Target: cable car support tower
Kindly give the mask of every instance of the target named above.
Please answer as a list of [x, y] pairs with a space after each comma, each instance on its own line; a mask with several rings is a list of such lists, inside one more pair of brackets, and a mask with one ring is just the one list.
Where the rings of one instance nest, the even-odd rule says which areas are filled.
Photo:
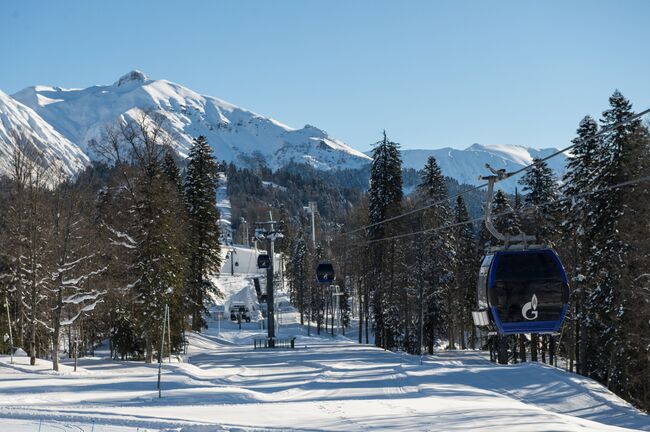
[[267, 244], [267, 252], [270, 257], [270, 262], [265, 264], [267, 274], [266, 278], [267, 300], [267, 312], [268, 348], [275, 348], [275, 322], [274, 287], [274, 244], [275, 240], [285, 237], [276, 227], [277, 221], [270, 220], [263, 222], [257, 222], [257, 227], [255, 230], [255, 237], [259, 240], [266, 240]]

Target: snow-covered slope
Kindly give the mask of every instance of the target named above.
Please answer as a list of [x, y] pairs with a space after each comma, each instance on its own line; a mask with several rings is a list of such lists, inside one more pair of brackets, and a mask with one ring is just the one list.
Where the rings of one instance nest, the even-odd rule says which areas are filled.
[[11, 163], [15, 150], [16, 145], [22, 146], [25, 155], [49, 166], [59, 162], [61, 168], [68, 175], [73, 175], [86, 166], [89, 161], [84, 152], [58, 132], [30, 108], [0, 91], [0, 175], [8, 175], [11, 171]]
[[176, 137], [178, 153], [185, 156], [194, 136], [205, 135], [214, 149], [218, 159], [245, 165], [256, 159], [264, 160], [269, 166], [276, 168], [293, 161], [307, 163], [320, 169], [358, 167], [370, 161], [366, 155], [329, 136], [325, 131], [308, 125], [300, 129], [294, 129], [279, 122], [213, 97], [201, 95], [181, 85], [164, 80], [151, 80], [142, 72], [132, 71], [118, 79], [114, 84], [95, 86], [84, 89], [65, 89], [58, 87], [41, 86], [29, 87], [12, 96], [37, 112], [59, 132], [88, 153], [88, 142], [100, 137], [106, 125], [115, 123], [119, 118], [134, 117], [142, 110], [151, 110], [161, 113], [166, 119], [170, 130]]
[[[461, 183], [477, 185], [484, 182], [478, 180], [479, 175], [487, 175], [491, 173], [485, 168], [486, 162], [496, 169], [505, 169], [510, 172], [515, 171], [531, 163], [534, 157], [542, 158], [556, 152], [556, 148], [535, 149], [514, 145], [487, 145], [475, 144], [463, 150], [448, 148], [421, 150], [402, 150], [403, 166], [407, 168], [421, 169], [430, 155], [435, 157], [444, 175], [455, 179]], [[560, 177], [565, 171], [566, 156], [562, 154], [547, 161], [549, 165], [555, 172]], [[508, 192], [513, 192], [521, 175], [499, 183], [498, 187]]]
[[134, 432], [138, 430], [191, 432], [236, 431], [475, 431], [505, 432], [610, 431], [650, 430], [650, 417], [638, 411], [592, 380], [540, 364], [494, 365], [478, 352], [450, 351], [425, 357], [421, 365], [417, 357], [402, 355], [324, 335], [307, 337], [294, 326], [280, 328], [280, 337], [297, 336], [296, 350], [253, 350], [250, 341], [255, 332], [249, 322], [241, 332], [225, 319], [219, 332], [217, 323], [209, 319], [207, 332], [189, 334], [190, 347], [184, 363], [164, 363], [162, 367], [162, 399], [158, 399], [156, 388], [158, 367], [140, 362], [118, 362], [103, 358], [81, 358], [78, 372], [72, 372], [71, 360], [63, 359], [62, 372], [52, 373], [50, 362], [43, 360], [30, 367], [28, 357], [17, 358], [14, 366], [5, 355], [0, 357], [0, 430], [15, 432], [56, 431]]

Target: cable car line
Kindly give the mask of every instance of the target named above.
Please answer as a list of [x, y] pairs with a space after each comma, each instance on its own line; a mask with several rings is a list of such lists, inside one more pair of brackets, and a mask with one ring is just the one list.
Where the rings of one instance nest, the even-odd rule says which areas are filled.
[[621, 126], [637, 119], [645, 115], [646, 114], [650, 113], [650, 108], [645, 110], [631, 116], [619, 122], [609, 126], [601, 129], [596, 133], [589, 138], [585, 138], [571, 145], [557, 151], [543, 158], [541, 158], [536, 162], [511, 173], [511, 175], [516, 175], [530, 168], [536, 164], [546, 161], [561, 154], [586, 141], [594, 139], [599, 137]]
[[[357, 247], [362, 247], [374, 243], [384, 241], [397, 239], [415, 235], [438, 231], [468, 224], [473, 224], [484, 220], [484, 215], [470, 220], [454, 223], [426, 229], [382, 238], [363, 241], [348, 246]], [[557, 200], [549, 201], [539, 204], [538, 207], [544, 207], [553, 204], [595, 194], [609, 190], [632, 185], [643, 182], [650, 181], [650, 176], [643, 177], [600, 188], [593, 190], [559, 198]], [[502, 212], [493, 215], [493, 217], [505, 216], [516, 212], [517, 210], [513, 209]]]
[[[589, 140], [598, 138], [614, 129], [637, 119], [649, 113], [650, 113], [650, 107], [621, 121], [607, 127], [601, 129], [591, 136], [577, 141], [568, 146], [517, 170], [508, 175], [513, 176], [521, 173], [542, 162], [547, 161]], [[389, 218], [348, 231], [334, 235], [334, 238], [346, 235], [350, 235], [354, 233], [405, 217], [410, 215], [430, 208], [443, 203], [449, 202], [459, 197], [488, 186], [489, 182], [486, 182], [445, 198], [426, 205]]]

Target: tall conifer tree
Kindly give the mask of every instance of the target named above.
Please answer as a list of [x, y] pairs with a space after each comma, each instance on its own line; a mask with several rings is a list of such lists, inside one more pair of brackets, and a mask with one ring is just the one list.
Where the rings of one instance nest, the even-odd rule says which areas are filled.
[[218, 164], [205, 137], [200, 135], [194, 141], [189, 153], [186, 179], [185, 184], [185, 196], [188, 209], [189, 227], [189, 267], [186, 277], [186, 295], [189, 302], [189, 308], [192, 312], [192, 329], [198, 331], [205, 326], [203, 315], [206, 311], [205, 303], [210, 292], [218, 294], [217, 288], [210, 281], [208, 277], [219, 272], [221, 262], [219, 238], [219, 226], [218, 222], [220, 217], [216, 204], [216, 192], [218, 185]]
[[[438, 228], [451, 223], [451, 212], [448, 202], [448, 191], [441, 171], [434, 157], [429, 157], [422, 172], [422, 180], [418, 188], [418, 192], [429, 207], [423, 213], [423, 228], [429, 228], [433, 230], [424, 236], [423, 253], [425, 257], [425, 272], [426, 276], [424, 296], [424, 313], [425, 343], [431, 353], [435, 344], [436, 334], [442, 331], [448, 330], [449, 313], [453, 306], [454, 300], [451, 288], [455, 255], [453, 231], [448, 229], [438, 230]], [[453, 345], [453, 333], [450, 338]]]
[[[368, 233], [370, 239], [375, 240], [397, 232], [397, 223], [379, 223], [385, 219], [395, 215], [399, 212], [403, 196], [401, 168], [401, 158], [398, 144], [389, 140], [384, 131], [382, 140], [378, 142], [373, 150], [373, 160], [371, 166], [370, 188], [368, 193], [369, 199], [369, 209], [368, 222], [375, 225], [369, 228]], [[393, 263], [394, 245], [387, 242], [377, 242], [370, 246], [371, 264], [370, 277], [377, 282], [371, 296], [376, 346], [389, 347], [394, 343], [389, 338], [388, 330], [385, 325], [385, 314], [386, 304], [393, 295], [391, 286], [394, 281], [391, 270]]]
[[523, 192], [525, 193], [524, 202], [526, 213], [523, 223], [525, 233], [531, 235], [535, 235], [538, 242], [549, 243], [553, 243], [557, 236], [559, 230], [558, 223], [558, 188], [557, 179], [547, 163], [537, 158], [533, 158], [533, 164], [519, 182], [523, 186]]

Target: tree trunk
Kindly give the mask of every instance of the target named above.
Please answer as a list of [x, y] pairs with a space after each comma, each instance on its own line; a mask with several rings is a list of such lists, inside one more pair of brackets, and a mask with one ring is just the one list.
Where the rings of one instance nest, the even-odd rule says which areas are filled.
[[497, 337], [498, 351], [498, 364], [508, 364], [508, 340], [507, 336], [501, 335]]
[[[576, 343], [578, 344], [578, 348], [576, 356], [576, 372], [587, 377], [589, 373], [587, 366], [587, 334], [586, 327], [583, 322], [579, 319], [579, 314], [576, 314]], [[584, 310], [584, 303], [585, 299], [584, 288], [581, 283], [579, 286], [579, 299], [577, 307], [579, 307], [579, 311], [581, 314]]]
[[520, 360], [521, 362], [525, 362], [527, 361], [526, 357], [525, 336], [526, 335], [522, 334], [518, 336], [519, 346], [519, 354]]
[[365, 326], [365, 343], [368, 344], [369, 344], [369, 311], [366, 311], [364, 324]]
[[59, 325], [56, 325], [54, 329], [52, 340], [53, 345], [52, 348], [52, 362], [54, 371], [59, 371], [59, 356], [58, 349], [60, 341], [60, 330]]
[[554, 365], [555, 365], [556, 356], [555, 355], [556, 345], [554, 336], [549, 336], [550, 341], [549, 342], [549, 364]]
[[153, 361], [153, 345], [151, 339], [149, 335], [145, 335], [145, 363], [152, 363]]
[[473, 324], [473, 321], [469, 321], [468, 324], [468, 347], [473, 350], [477, 349], [477, 344], [479, 344], [480, 340], [476, 334], [476, 329]]
[[531, 336], [531, 361], [536, 362], [538, 361], [538, 334], [536, 333], [532, 333]]
[[201, 319], [200, 321], [201, 316], [201, 312], [199, 308], [200, 307], [195, 307], [193, 312], [192, 315], [192, 330], [195, 331], [200, 331], [201, 329]]
[[489, 351], [490, 359], [491, 362], [496, 362], [495, 349], [495, 344], [496, 336], [488, 336], [487, 346]]
[[460, 337], [461, 349], [464, 350], [467, 348], [466, 345], [466, 335], [465, 330], [464, 321], [461, 321], [460, 330]]
[[[53, 339], [52, 354], [53, 370], [59, 371], [59, 357], [60, 329], [63, 302], [62, 301], [62, 289], [63, 283], [62, 276], [59, 276], [59, 288], [57, 291], [57, 304], [53, 312]], [[60, 266], [63, 262], [63, 260], [60, 260]]]
[[[363, 331], [363, 320], [364, 322], [363, 315], [363, 307], [362, 294], [361, 289], [358, 289], [359, 303], [358, 301], [359, 315], [359, 331], [358, 340], [360, 345], [362, 343]], [[357, 286], [360, 288], [358, 285]]]
[[369, 344], [369, 319], [370, 321], [369, 314], [370, 316], [369, 308], [370, 310], [369, 301], [369, 288], [366, 282], [364, 290], [365, 291], [364, 295], [365, 323], [364, 322], [365, 328], [365, 338], [366, 344]]
[[[403, 335], [404, 333], [404, 339], [402, 342], [402, 349], [406, 352], [406, 342], [410, 340], [410, 335], [408, 321], [409, 316], [408, 299], [408, 295], [406, 289], [402, 289], [403, 297], [403, 316], [405, 317]], [[413, 347], [408, 347], [411, 348]]]
[[453, 321], [449, 323], [448, 332], [448, 345], [447, 350], [451, 350], [454, 349], [455, 345], [454, 336]]
[[36, 316], [37, 310], [37, 302], [36, 295], [37, 297], [36, 281], [34, 280], [35, 274], [35, 266], [32, 266], [31, 299], [31, 316], [30, 343], [30, 365], [36, 365], [36, 334], [37, 320]]

